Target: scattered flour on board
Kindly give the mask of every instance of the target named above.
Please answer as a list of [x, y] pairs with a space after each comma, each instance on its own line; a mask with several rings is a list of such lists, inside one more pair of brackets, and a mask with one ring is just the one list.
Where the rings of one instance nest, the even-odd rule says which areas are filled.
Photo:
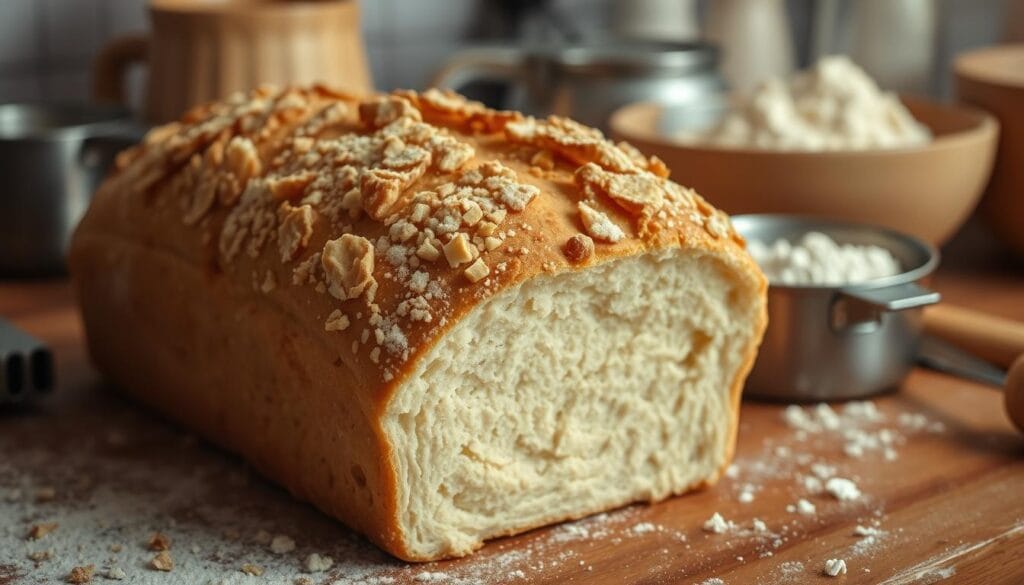
[[[853, 534], [856, 538], [849, 546], [837, 551], [846, 560], [879, 554], [892, 544], [885, 544], [889, 533], [878, 526], [878, 518], [884, 513], [862, 489], [863, 480], [846, 469], [848, 463], [871, 459], [872, 464], [885, 465], [897, 459], [899, 450], [911, 436], [923, 433], [943, 433], [945, 426], [922, 413], [903, 413], [895, 416], [882, 412], [872, 401], [852, 401], [836, 407], [824, 403], [810, 406], [791, 405], [783, 409], [781, 419], [790, 432], [765, 441], [760, 452], [741, 453], [725, 473], [726, 480], [737, 495], [760, 489], [759, 483], [790, 480], [794, 500], [785, 509], [795, 517], [772, 536], [771, 547], [778, 548], [791, 538], [799, 537], [799, 529], [792, 529], [796, 522], [807, 522], [832, 513], [841, 506], [847, 512], [859, 510], [866, 514]], [[779, 583], [798, 583], [811, 577], [804, 565], [788, 562], [777, 565], [774, 580]], [[802, 516], [809, 520], [796, 520]]]
[[[650, 537], [649, 532], [667, 535], [682, 543], [685, 537], [666, 527], [638, 520], [639, 508], [628, 508], [561, 525], [512, 549], [497, 543], [473, 556], [437, 569], [433, 564], [409, 564], [396, 561], [334, 520], [287, 496], [283, 491], [252, 474], [235, 459], [203, 445], [190, 436], [135, 413], [139, 423], [103, 433], [105, 421], [93, 421], [97, 430], [75, 445], [60, 444], [14, 445], [9, 434], [0, 434], [0, 473], [0, 542], [0, 576], [42, 583], [63, 583], [74, 567], [94, 566], [93, 580], [149, 585], [180, 583], [239, 585], [256, 582], [272, 585], [325, 582], [334, 585], [387, 585], [410, 582], [444, 585], [484, 585], [527, 581], [562, 564], [578, 562], [574, 542], [620, 540], [625, 536]], [[138, 453], [161, 453], [158, 458]], [[167, 553], [155, 564], [155, 555]], [[156, 564], [170, 571], [154, 570]]]
[[855, 483], [851, 480], [839, 477], [831, 477], [825, 483], [825, 491], [839, 501], [851, 501], [856, 500], [861, 497], [861, 492]]
[[[169, 582], [244, 584], [257, 580], [241, 571], [262, 572], [258, 582], [272, 585], [329, 582], [336, 585], [385, 585], [414, 581], [444, 585], [485, 585], [494, 583], [525, 582], [560, 566], [578, 566], [590, 545], [622, 542], [624, 538], [661, 539], [663, 555], [688, 554], [687, 534], [703, 530], [702, 524], [677, 528], [648, 521], [642, 507], [633, 507], [566, 523], [523, 540], [513, 550], [497, 543], [458, 563], [419, 565], [398, 562], [322, 514], [283, 495], [282, 491], [253, 475], [234, 459], [201, 445], [196, 439], [135, 413], [137, 424], [107, 430], [105, 421], [82, 422], [94, 431], [79, 444], [40, 444], [26, 448], [12, 445], [10, 437], [0, 434], [0, 453], [11, 454], [0, 461], [0, 518], [13, 519], [0, 524], [0, 567], [39, 582], [62, 582], [74, 566], [95, 565], [95, 579], [146, 585]], [[760, 493], [764, 479], [778, 478], [793, 482], [794, 498], [804, 499], [822, 513], [844, 504], [825, 496], [830, 481], [856, 477], [841, 470], [845, 454], [837, 447], [834, 459], [808, 455], [806, 445], [828, 446], [848, 440], [852, 428], [874, 437], [886, 429], [897, 439], [879, 439], [882, 444], [899, 445], [909, 434], [943, 432], [941, 424], [921, 416], [886, 417], [870, 403], [849, 403], [840, 409], [822, 406], [787, 408], [784, 420], [791, 430], [785, 443], [765, 444], [763, 453], [745, 453], [725, 472], [725, 494]], [[773, 519], [737, 518], [729, 522], [718, 513], [708, 519], [713, 547], [730, 547], [739, 542], [753, 542], [752, 556], [768, 558], [789, 539], [800, 537], [800, 527]], [[848, 559], [878, 551], [887, 533], [861, 518], [855, 541], [842, 554]], [[173, 567], [169, 574], [151, 569], [156, 552], [149, 548], [154, 532], [167, 536]], [[40, 527], [38, 540], [25, 539], [32, 527], [57, 523], [50, 532]], [[886, 464], [880, 449], [867, 448], [861, 458], [874, 457]], [[865, 507], [871, 499], [862, 494], [848, 505]], [[143, 452], [160, 452], [161, 458], [139, 456]], [[584, 564], [584, 570], [600, 571], [600, 567]]]
[[634, 534], [644, 534], [658, 531], [661, 527], [649, 522], [642, 522], [636, 524], [632, 526], [631, 531]]
[[702, 527], [704, 531], [716, 534], [721, 534], [733, 529], [735, 525], [730, 521], [726, 521], [719, 512], [715, 512], [709, 519], [704, 522]]

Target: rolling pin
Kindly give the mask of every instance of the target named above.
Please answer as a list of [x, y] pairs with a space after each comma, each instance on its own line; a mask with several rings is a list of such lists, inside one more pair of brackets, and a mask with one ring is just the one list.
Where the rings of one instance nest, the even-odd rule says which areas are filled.
[[924, 313], [924, 328], [927, 333], [953, 344], [981, 358], [1008, 369], [1004, 389], [1004, 402], [1008, 416], [1020, 431], [1024, 433], [1024, 323], [955, 306], [939, 304], [928, 308]]

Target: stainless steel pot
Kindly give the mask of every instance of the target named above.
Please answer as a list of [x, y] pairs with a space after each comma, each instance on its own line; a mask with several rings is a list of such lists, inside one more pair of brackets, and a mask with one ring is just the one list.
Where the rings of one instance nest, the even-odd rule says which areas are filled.
[[916, 363], [922, 328], [922, 307], [938, 302], [941, 296], [921, 285], [940, 263], [937, 249], [915, 238], [883, 228], [788, 215], [740, 215], [732, 218], [735, 229], [746, 238], [770, 242], [778, 239], [797, 240], [809, 231], [820, 231], [840, 243], [881, 246], [889, 250], [904, 268], [904, 272], [894, 276], [846, 286], [802, 286], [770, 285], [768, 293], [769, 324], [755, 365], [747, 381], [745, 394], [769, 399], [815, 401], [865, 397], [896, 387]]
[[121, 108], [79, 105], [4, 104], [0, 108], [0, 173], [5, 184], [0, 196], [0, 275], [53, 273], [63, 271], [64, 255], [71, 231], [87, 207], [94, 189], [102, 178], [117, 152], [140, 138], [142, 130], [130, 121], [128, 111]]
[[507, 81], [514, 89], [509, 102], [500, 106], [539, 116], [553, 114], [568, 116], [588, 125], [606, 129], [609, 116], [617, 108], [634, 101], [655, 101], [664, 103], [687, 104], [721, 99], [725, 85], [717, 70], [718, 52], [714, 46], [706, 43], [670, 43], [623, 41], [611, 41], [590, 45], [561, 45], [526, 48], [510, 47], [480, 47], [462, 51], [449, 60], [433, 79], [432, 86], [459, 89], [477, 80]]

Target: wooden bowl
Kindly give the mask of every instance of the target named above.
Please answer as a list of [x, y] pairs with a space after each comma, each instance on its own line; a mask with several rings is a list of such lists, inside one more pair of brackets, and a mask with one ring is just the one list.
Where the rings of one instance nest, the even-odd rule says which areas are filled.
[[999, 120], [1000, 128], [999, 148], [990, 184], [981, 204], [982, 215], [999, 238], [1018, 255], [1024, 257], [1024, 44], [987, 48], [959, 56], [954, 64], [957, 95], [961, 100], [989, 111]]
[[677, 182], [694, 188], [715, 205], [732, 214], [751, 213], [783, 213], [811, 215], [884, 226], [916, 236], [938, 246], [950, 238], [973, 211], [989, 177], [994, 157], [998, 127], [994, 117], [973, 108], [948, 106], [917, 99], [903, 99], [917, 120], [929, 127], [936, 138], [925, 146], [886, 150], [805, 152], [723, 148], [688, 144], [661, 132], [662, 105], [643, 103], [627, 105], [614, 113], [610, 123], [614, 137], [625, 140], [647, 153], [663, 159]]

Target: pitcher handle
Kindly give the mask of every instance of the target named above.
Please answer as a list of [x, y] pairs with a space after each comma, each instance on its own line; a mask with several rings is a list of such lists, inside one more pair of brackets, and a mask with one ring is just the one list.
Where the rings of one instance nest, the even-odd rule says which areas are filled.
[[522, 50], [510, 47], [479, 47], [461, 51], [450, 58], [431, 78], [430, 86], [457, 90], [474, 81], [481, 80], [516, 81], [522, 79], [525, 54]]
[[144, 62], [148, 59], [149, 45], [148, 37], [144, 35], [129, 35], [112, 40], [101, 50], [95, 59], [93, 73], [93, 90], [94, 98], [99, 102], [123, 104], [127, 103], [125, 87], [126, 73], [131, 65]]

